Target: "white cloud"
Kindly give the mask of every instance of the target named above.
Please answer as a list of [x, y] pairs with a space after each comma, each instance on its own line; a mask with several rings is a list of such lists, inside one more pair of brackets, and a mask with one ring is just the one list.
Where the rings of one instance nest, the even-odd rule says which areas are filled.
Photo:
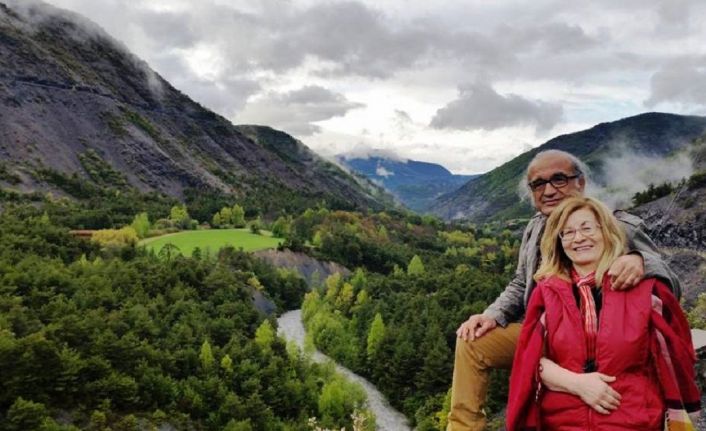
[[[706, 107], [706, 29], [697, 18], [706, 15], [706, 2], [695, 0], [600, 0], [580, 3], [551, 0], [490, 2], [483, 0], [448, 0], [440, 3], [408, 0], [261, 0], [48, 0], [51, 4], [85, 15], [143, 59], [174, 86], [201, 103], [231, 119], [271, 125], [294, 134], [320, 153], [349, 152], [359, 144], [390, 151], [402, 157], [437, 162], [458, 173], [484, 172], [520, 153], [526, 145], [536, 146], [553, 135], [636, 114], [648, 109], [670, 109], [680, 113], [703, 112]], [[318, 102], [314, 94], [296, 93], [306, 88], [322, 88]], [[469, 81], [484, 85], [464, 87]]]
[[377, 166], [376, 171], [376, 175], [384, 177], [394, 176], [394, 172], [388, 171], [385, 167], [381, 166]]

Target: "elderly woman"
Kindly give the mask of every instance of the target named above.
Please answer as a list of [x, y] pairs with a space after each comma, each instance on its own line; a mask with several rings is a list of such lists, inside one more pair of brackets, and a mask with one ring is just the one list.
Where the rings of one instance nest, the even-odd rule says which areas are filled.
[[630, 430], [652, 431], [665, 430], [665, 416], [670, 430], [692, 430], [687, 412], [700, 409], [700, 397], [695, 382], [695, 357], [688, 324], [678, 302], [667, 286], [658, 279], [647, 278], [628, 291], [611, 290], [611, 279], [606, 273], [610, 264], [625, 251], [625, 236], [611, 212], [602, 203], [590, 198], [571, 198], [564, 201], [549, 217], [541, 243], [542, 263], [535, 275], [538, 285], [529, 302], [513, 364], [507, 415], [507, 430], [512, 431], [532, 430], [597, 431]]

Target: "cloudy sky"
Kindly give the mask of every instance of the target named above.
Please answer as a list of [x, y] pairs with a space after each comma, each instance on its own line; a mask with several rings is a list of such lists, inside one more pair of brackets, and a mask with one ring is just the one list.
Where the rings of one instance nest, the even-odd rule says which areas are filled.
[[151, 65], [162, 76], [197, 101], [237, 123], [267, 124], [291, 133], [322, 155], [349, 153], [363, 155], [378, 150], [395, 157], [441, 163], [455, 173], [482, 173], [555, 136], [647, 111], [706, 115], [706, 28], [699, 21], [706, 13], [706, 2], [695, 0], [637, 0], [574, 2], [547, 0], [520, 1], [310, 0], [46, 0], [53, 5], [75, 11], [91, 19]]

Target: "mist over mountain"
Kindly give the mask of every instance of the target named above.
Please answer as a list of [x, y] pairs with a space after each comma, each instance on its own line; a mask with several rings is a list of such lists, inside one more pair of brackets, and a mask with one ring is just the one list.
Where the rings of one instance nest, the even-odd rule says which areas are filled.
[[439, 164], [410, 160], [403, 161], [379, 156], [372, 156], [365, 158], [341, 155], [337, 157], [339, 162], [354, 171], [381, 185], [401, 201], [404, 205], [413, 210], [422, 213], [429, 211], [429, 207], [437, 197], [455, 190], [478, 175], [455, 175]]
[[607, 123], [602, 123], [584, 131], [558, 136], [467, 183], [458, 190], [440, 197], [434, 203], [433, 212], [445, 219], [467, 219], [479, 221], [529, 216], [532, 212], [529, 202], [520, 200], [517, 188], [529, 162], [540, 150], [555, 149], [567, 151], [579, 157], [589, 166], [595, 186], [589, 193], [597, 196], [616, 208], [632, 206], [630, 200], [634, 193], [645, 189], [648, 185], [688, 177], [693, 171], [691, 160], [687, 157], [676, 155], [677, 151], [684, 148], [706, 131], [706, 117], [656, 113], [647, 113]]
[[156, 191], [180, 198], [189, 190], [204, 193], [216, 192], [237, 196], [261, 196], [265, 199], [283, 193], [292, 193], [311, 205], [323, 201], [350, 208], [382, 208], [379, 198], [385, 199], [381, 190], [353, 177], [335, 165], [321, 158], [300, 142], [285, 133], [261, 126], [234, 126], [229, 121], [198, 104], [171, 85], [96, 25], [79, 15], [38, 2], [0, 2], [0, 160], [5, 177], [13, 179], [12, 184], [3, 184], [19, 192], [48, 191], [63, 194], [48, 178], [47, 172], [57, 172], [99, 182], [110, 172], [117, 184], [129, 185], [145, 192]]

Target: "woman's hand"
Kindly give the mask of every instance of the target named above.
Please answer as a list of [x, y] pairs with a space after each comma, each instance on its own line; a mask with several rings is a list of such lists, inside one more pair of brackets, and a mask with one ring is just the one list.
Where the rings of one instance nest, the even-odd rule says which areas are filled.
[[599, 413], [607, 415], [619, 407], [621, 396], [608, 383], [614, 382], [617, 378], [596, 372], [584, 374], [575, 374], [575, 379], [571, 388], [571, 392], [578, 396], [588, 405]]

